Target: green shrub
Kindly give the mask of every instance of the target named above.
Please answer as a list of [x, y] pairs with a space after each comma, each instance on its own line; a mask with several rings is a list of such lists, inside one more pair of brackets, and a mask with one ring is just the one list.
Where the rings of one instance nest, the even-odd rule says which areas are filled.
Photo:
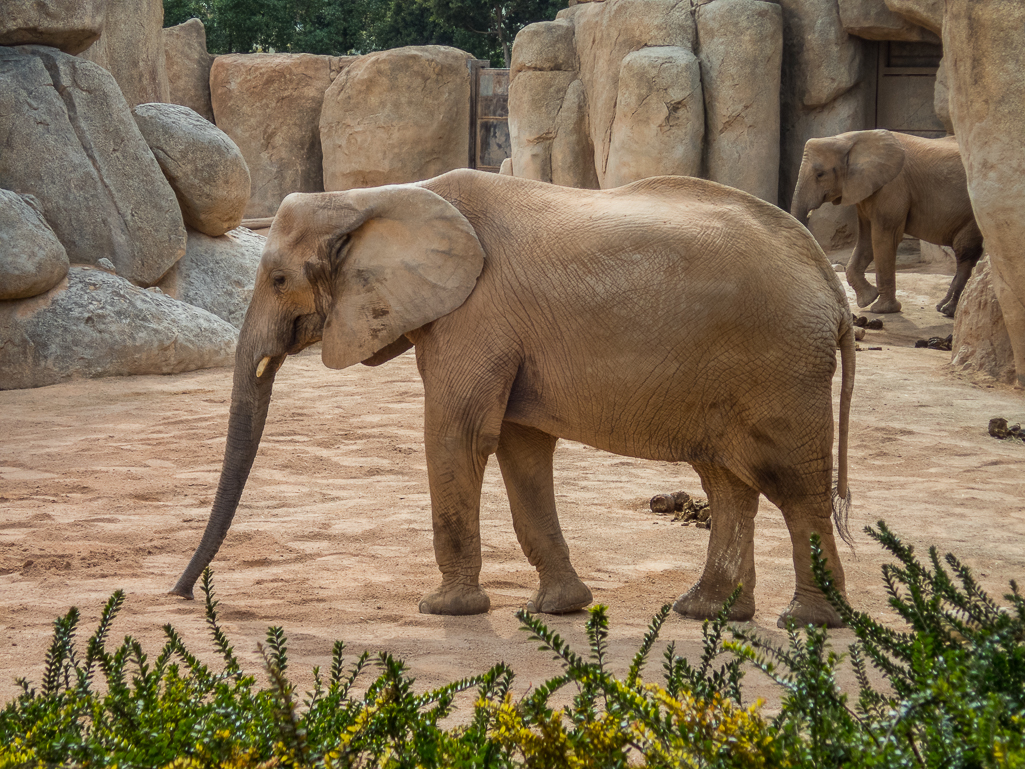
[[[671, 643], [664, 654], [662, 684], [645, 683], [641, 674], [671, 608], [665, 605], [654, 617], [623, 679], [608, 671], [608, 622], [605, 606], [593, 607], [586, 622], [588, 656], [581, 657], [539, 619], [521, 611], [517, 615], [530, 637], [560, 661], [564, 671], [515, 701], [510, 694], [514, 674], [506, 665], [419, 695], [402, 662], [385, 653], [362, 654], [347, 666], [342, 642], [336, 642], [327, 674], [314, 670], [314, 688], [300, 701], [288, 676], [287, 642], [281, 628], [271, 627], [261, 647], [268, 685], [259, 689], [253, 676], [245, 674], [218, 622], [211, 575], [202, 578], [207, 623], [222, 669], [214, 671], [189, 652], [174, 629], [165, 625], [166, 644], [152, 661], [131, 636], [112, 651], [106, 647], [111, 626], [125, 598], [119, 590], [105, 606], [97, 629], [80, 649], [75, 640], [79, 615], [75, 608], [57, 620], [39, 690], [20, 679], [22, 693], [0, 711], [0, 768], [29, 766], [136, 767], [540, 767], [806, 767], [815, 769], [869, 767], [1025, 767], [1025, 601], [1012, 581], [1008, 609], [996, 606], [953, 555], [941, 560], [933, 548], [925, 565], [881, 523], [867, 532], [896, 558], [882, 570], [891, 604], [909, 628], [897, 632], [854, 610], [837, 592], [815, 539], [811, 545], [816, 581], [858, 639], [844, 655], [831, 650], [825, 629], [789, 627], [786, 646], [776, 646], [748, 629], [729, 626], [726, 617], [736, 592], [715, 620], [703, 624], [703, 652], [696, 666], [677, 656]], [[770, 720], [742, 702], [743, 667], [750, 663], [782, 686], [781, 710]], [[466, 725], [445, 729], [438, 724], [451, 713], [456, 694], [476, 688], [474, 709]], [[860, 684], [854, 702], [837, 684], [837, 672], [848, 659]], [[354, 693], [353, 684], [372, 667], [378, 674], [361, 697]], [[555, 708], [551, 695], [571, 686], [571, 704]], [[882, 687], [871, 684], [869, 665], [878, 671]]]

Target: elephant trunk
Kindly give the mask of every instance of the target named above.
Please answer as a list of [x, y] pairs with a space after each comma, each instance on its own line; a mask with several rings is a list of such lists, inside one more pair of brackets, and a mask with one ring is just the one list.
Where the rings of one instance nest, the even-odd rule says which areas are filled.
[[813, 204], [808, 200], [809, 196], [807, 186], [803, 178], [798, 181], [794, 194], [790, 212], [803, 226], [808, 227], [810, 212], [819, 206]]
[[213, 559], [229, 529], [259, 446], [267, 415], [275, 374], [285, 356], [273, 357], [268, 364], [255, 361], [255, 345], [243, 329], [237, 350], [227, 439], [221, 475], [211, 513], [201, 541], [187, 567], [170, 593], [192, 600], [195, 582]]

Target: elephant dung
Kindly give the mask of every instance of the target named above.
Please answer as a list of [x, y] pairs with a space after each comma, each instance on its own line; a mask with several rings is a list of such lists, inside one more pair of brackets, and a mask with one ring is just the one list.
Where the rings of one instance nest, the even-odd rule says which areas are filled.
[[76, 377], [97, 377], [146, 374], [165, 374], [233, 364], [237, 330], [227, 322], [203, 310], [172, 299], [156, 289], [144, 290], [108, 272], [90, 267], [72, 266], [65, 280], [49, 292], [27, 299], [0, 303], [0, 338], [7, 340], [0, 348], [0, 389], [15, 389], [50, 385]]
[[215, 57], [207, 52], [204, 24], [196, 17], [184, 23], [163, 29], [163, 45], [169, 92], [168, 102], [188, 107], [210, 122], [214, 121], [210, 88], [210, 71]]
[[420, 181], [469, 164], [470, 141], [470, 54], [445, 46], [412, 46], [367, 54], [345, 69], [326, 90], [319, 124], [323, 155], [324, 190], [331, 191]]
[[0, 155], [0, 187], [37, 197], [44, 216], [66, 250], [71, 264], [94, 264], [103, 256], [114, 262], [119, 275], [139, 285], [154, 285], [184, 253], [186, 236], [179, 206], [174, 194], [137, 127], [114, 79], [99, 66], [47, 47], [0, 48], [0, 135], [5, 149]]
[[217, 237], [239, 226], [250, 197], [250, 175], [244, 159], [238, 147], [225, 133], [190, 108], [174, 104], [142, 104], [131, 111], [138, 126], [178, 199], [185, 225], [212, 237]]
[[1021, 428], [1020, 424], [1009, 425], [1007, 419], [1000, 417], [994, 417], [989, 422], [988, 429], [989, 435], [995, 438], [1002, 439], [1006, 439], [1011, 438], [1025, 441], [1025, 431]]
[[43, 217], [38, 202], [30, 196], [22, 196], [0, 188], [0, 300], [13, 300], [27, 298], [46, 292], [63, 280], [69, 269], [69, 260], [65, 250]]
[[0, 46], [42, 45], [55, 47], [69, 54], [77, 54], [89, 47], [100, 35], [102, 31], [107, 0], [5, 0], [0, 18]]
[[699, 528], [710, 528], [711, 510], [707, 499], [692, 496], [683, 490], [670, 493], [657, 494], [649, 500], [649, 507], [652, 512], [661, 515], [674, 514], [673, 522], [682, 522], [685, 526], [693, 523]]

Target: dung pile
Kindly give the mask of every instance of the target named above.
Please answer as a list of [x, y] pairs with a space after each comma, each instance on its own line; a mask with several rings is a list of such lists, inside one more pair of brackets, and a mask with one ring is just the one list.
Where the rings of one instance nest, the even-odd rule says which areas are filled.
[[684, 526], [693, 523], [699, 528], [709, 529], [711, 525], [711, 511], [708, 500], [700, 497], [693, 497], [685, 491], [678, 491], [670, 493], [654, 495], [649, 502], [649, 506], [652, 512], [661, 515], [673, 514], [673, 522], [681, 522]]
[[1000, 439], [1012, 439], [1025, 441], [1025, 430], [1018, 424], [1009, 425], [1007, 419], [1000, 417], [994, 417], [989, 422], [988, 431], [991, 436]]

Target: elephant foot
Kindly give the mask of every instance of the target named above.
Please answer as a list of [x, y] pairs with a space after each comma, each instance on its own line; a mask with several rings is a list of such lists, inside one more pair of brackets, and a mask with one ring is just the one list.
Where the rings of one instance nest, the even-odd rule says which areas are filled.
[[788, 608], [781, 614], [777, 622], [778, 628], [785, 628], [789, 620], [793, 620], [794, 624], [799, 627], [810, 625], [818, 627], [839, 628], [846, 627], [835, 610], [821, 595], [818, 599], [799, 598], [795, 596]]
[[477, 586], [470, 588], [465, 587], [457, 588], [448, 588], [444, 587], [427, 595], [422, 599], [419, 605], [419, 611], [423, 614], [448, 615], [468, 615], [486, 613], [490, 608], [490, 600], [486, 593]]
[[562, 614], [579, 610], [589, 605], [593, 601], [592, 591], [574, 574], [557, 579], [542, 580], [540, 587], [528, 601], [525, 608], [530, 613]]
[[[682, 616], [694, 619], [713, 619], [721, 611], [730, 593], [722, 595], [718, 591], [714, 592], [702, 589], [700, 581], [686, 593], [678, 597], [674, 604], [673, 609]], [[755, 611], [755, 603], [753, 595], [743, 590], [741, 594], [731, 609], [727, 619], [734, 621], [746, 621], [753, 618]]]
[[954, 318], [957, 305], [956, 302], [939, 303], [936, 308], [939, 312], [947, 317]]
[[870, 312], [881, 314], [896, 313], [901, 311], [902, 304], [895, 298], [887, 298], [880, 297], [869, 309]]
[[879, 294], [877, 289], [860, 276], [854, 277], [847, 275], [848, 284], [854, 289], [856, 297], [856, 302], [859, 307], [866, 307], [878, 298]]

